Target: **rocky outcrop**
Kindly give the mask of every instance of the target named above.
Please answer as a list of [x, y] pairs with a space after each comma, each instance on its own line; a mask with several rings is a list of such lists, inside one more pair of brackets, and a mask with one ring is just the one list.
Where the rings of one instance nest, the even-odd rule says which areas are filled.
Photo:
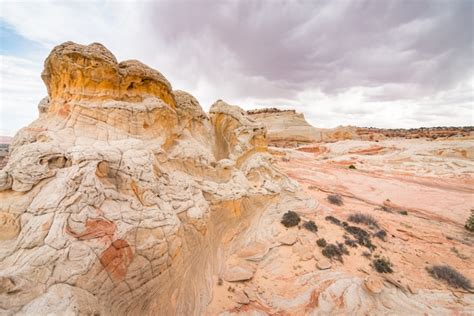
[[[327, 313], [348, 313], [399, 312], [408, 306], [413, 313], [424, 311], [436, 300], [436, 312], [445, 312], [451, 298], [426, 295], [407, 297], [397, 288], [387, 283], [364, 286], [364, 277], [331, 269], [334, 265], [323, 261], [314, 240], [315, 232], [284, 227], [280, 222], [282, 214], [290, 210], [298, 211], [304, 222], [323, 214], [320, 204], [302, 191], [298, 184], [276, 168], [267, 149], [266, 128], [239, 108], [218, 100], [207, 115], [196, 99], [184, 91], [173, 91], [168, 81], [158, 72], [136, 61], [118, 63], [112, 53], [99, 43], [83, 46], [69, 42], [55, 47], [46, 61], [43, 76], [49, 95], [39, 103], [39, 118], [16, 134], [10, 147], [10, 159], [0, 173], [0, 313], [6, 315], [86, 314], [117, 315], [195, 315], [229, 313], [288, 314]], [[396, 302], [393, 309], [388, 308], [387, 302]]]
[[424, 138], [433, 140], [438, 139], [446, 139], [461, 138], [472, 139], [474, 135], [474, 127], [470, 126], [462, 127], [443, 127], [399, 129], [363, 128], [365, 127], [344, 126], [328, 129], [314, 127], [305, 120], [304, 115], [293, 110], [281, 110], [274, 108], [264, 108], [262, 109], [250, 110], [246, 113], [256, 121], [262, 123], [267, 128], [268, 134], [268, 140], [271, 145], [279, 147], [294, 147], [311, 143], [330, 143], [345, 140], [381, 141], [387, 139], [395, 138], [412, 139]]
[[0, 170], [5, 166], [8, 160], [8, 156], [9, 148], [12, 138], [11, 140], [11, 137], [4, 136], [0, 136]]
[[146, 312], [197, 314], [204, 312], [212, 296], [210, 280], [214, 274], [224, 273], [226, 248], [221, 245], [221, 239], [234, 229], [237, 236], [262, 213], [268, 203], [286, 190], [294, 191], [294, 184], [272, 166], [267, 152], [264, 127], [248, 119], [241, 109], [219, 101], [212, 107], [210, 117], [205, 113], [195, 98], [183, 91], [173, 91], [168, 81], [158, 72], [136, 61], [117, 62], [113, 54], [100, 44], [84, 46], [69, 42], [55, 47], [46, 60], [42, 77], [48, 89], [48, 96], [39, 103], [40, 117], [29, 126], [20, 130], [12, 141], [9, 162], [0, 173], [0, 196], [2, 200], [0, 246], [0, 308], [5, 314], [62, 313], [140, 314]]
[[355, 127], [340, 127], [333, 129], [324, 129], [314, 127], [307, 122], [302, 113], [298, 113], [293, 110], [280, 110], [273, 108], [268, 109], [252, 110], [247, 112], [250, 117], [256, 121], [262, 123], [267, 128], [268, 140], [271, 145], [282, 147], [293, 147], [314, 142], [333, 142], [341, 140], [356, 139], [358, 138]]

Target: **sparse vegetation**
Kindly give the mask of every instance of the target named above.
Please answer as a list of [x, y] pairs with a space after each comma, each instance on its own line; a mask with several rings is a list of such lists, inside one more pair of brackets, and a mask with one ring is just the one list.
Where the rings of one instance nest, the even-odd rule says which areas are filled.
[[434, 278], [446, 281], [449, 285], [458, 288], [462, 288], [467, 290], [472, 288], [470, 280], [453, 268], [447, 265], [435, 265], [427, 268], [427, 270]]
[[296, 212], [292, 211], [287, 211], [283, 216], [281, 222], [286, 228], [297, 226], [300, 222], [301, 221], [300, 217]]
[[383, 230], [380, 230], [374, 234], [374, 236], [384, 241], [385, 241], [387, 235], [386, 231], [382, 229]]
[[363, 253], [362, 251], [362, 256], [369, 258], [370, 258], [372, 254], [371, 253], [370, 251], [364, 251]]
[[347, 248], [344, 244], [345, 243], [339, 243], [338, 241], [337, 245], [339, 249], [342, 254], [349, 255], [349, 252]]
[[308, 230], [312, 232], [317, 232], [318, 230], [317, 226], [314, 221], [310, 220], [311, 221], [307, 221], [303, 223], [303, 227]]
[[318, 246], [324, 248], [327, 244], [326, 240], [323, 238], [321, 238], [316, 241], [316, 242]]
[[335, 205], [340, 206], [344, 204], [341, 196], [337, 194], [329, 194], [327, 198], [330, 203]]
[[346, 239], [344, 243], [349, 246], [354, 248], [358, 247], [357, 243], [358, 242], [352, 239]]
[[336, 245], [332, 244], [327, 244], [325, 248], [322, 250], [322, 254], [327, 257], [331, 259], [334, 259], [332, 258], [339, 260], [340, 262], [344, 262], [343, 261], [342, 257], [343, 253], [340, 248]]
[[222, 286], [223, 284], [223, 279], [219, 277], [217, 283], [217, 285]]
[[474, 209], [471, 209], [471, 214], [467, 220], [465, 224], [465, 229], [471, 232], [474, 232]]
[[326, 216], [325, 219], [330, 222], [336, 225], [341, 226], [342, 226], [342, 225], [341, 221], [333, 216], [329, 215], [331, 216]]
[[349, 225], [344, 227], [346, 231], [356, 238], [357, 242], [361, 245], [366, 247], [370, 249], [375, 249], [375, 247], [372, 243], [370, 239], [370, 236], [368, 232], [358, 227], [354, 226], [349, 226]]
[[456, 247], [451, 247], [451, 251], [456, 254], [457, 257], [463, 260], [469, 259], [469, 257], [460, 252]]
[[375, 219], [375, 218], [370, 215], [359, 213], [355, 213], [350, 215], [349, 214], [348, 221], [360, 224], [364, 224], [370, 226], [379, 227], [378, 224], [378, 223]]
[[398, 212], [400, 213], [398, 214], [405, 215], [405, 216], [409, 214], [408, 213], [406, 210], [402, 210]]
[[377, 272], [382, 273], [393, 273], [392, 264], [388, 258], [379, 258], [374, 260], [373, 261], [373, 266]]
[[350, 169], [358, 169], [352, 164], [347, 168]]

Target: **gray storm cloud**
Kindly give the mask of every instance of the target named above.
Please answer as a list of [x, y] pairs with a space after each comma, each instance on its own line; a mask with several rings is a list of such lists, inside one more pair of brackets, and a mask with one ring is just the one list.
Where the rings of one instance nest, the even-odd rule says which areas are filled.
[[[197, 57], [211, 61], [226, 58], [233, 61], [233, 67], [244, 75], [261, 77], [291, 91], [317, 87], [330, 94], [355, 86], [373, 87], [390, 84], [410, 85], [411, 97], [432, 93], [441, 89], [448, 89], [472, 75], [474, 50], [473, 45], [473, 1], [421, 1], [289, 1], [191, 2], [185, 1], [152, 3], [147, 8], [146, 19], [170, 43], [178, 43], [182, 47], [200, 36], [206, 38], [215, 48], [214, 54]], [[379, 97], [396, 99], [403, 96], [393, 95], [393, 89], [387, 89], [387, 95]]]
[[120, 59], [137, 59], [161, 71], [175, 87], [194, 94], [206, 110], [218, 98], [245, 108], [266, 107], [294, 108], [303, 113], [312, 124], [322, 127], [345, 125], [388, 127], [405, 127], [455, 125], [474, 125], [474, 0], [393, 0], [323, 1], [315, 0], [293, 1], [269, 0], [259, 1], [171, 0], [130, 2], [113, 0], [60, 2], [43, 0], [40, 6], [30, 2], [4, 2], [0, 11], [0, 20], [22, 37], [43, 48], [43, 52], [33, 49], [23, 56], [2, 54], [1, 79], [9, 83], [0, 87], [2, 119], [1, 129], [11, 133], [35, 118], [35, 104], [31, 99], [40, 100], [45, 92], [38, 75], [45, 57], [55, 45], [70, 40], [83, 44], [102, 42]]

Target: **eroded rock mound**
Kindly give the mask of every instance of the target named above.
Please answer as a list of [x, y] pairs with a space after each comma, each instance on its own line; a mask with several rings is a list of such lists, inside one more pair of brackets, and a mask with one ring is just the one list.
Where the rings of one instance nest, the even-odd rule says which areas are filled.
[[[42, 77], [48, 89], [48, 96], [39, 103], [39, 119], [18, 132], [11, 144], [8, 163], [0, 172], [0, 314], [11, 315], [81, 314], [122, 315], [193, 315], [248, 312], [268, 314], [283, 312], [303, 314], [321, 309], [326, 313], [387, 313], [387, 301], [395, 303], [395, 313], [408, 305], [414, 314], [424, 310], [431, 301], [425, 296], [413, 299], [405, 297], [399, 305], [400, 291], [379, 284], [376, 291], [364, 287], [362, 278], [338, 272], [316, 270], [317, 250], [314, 232], [285, 227], [280, 223], [282, 215], [289, 210], [297, 211], [305, 222], [317, 215], [318, 203], [303, 193], [295, 183], [272, 165], [272, 158], [267, 152], [266, 129], [237, 107], [218, 100], [207, 115], [194, 97], [184, 91], [173, 91], [168, 81], [158, 72], [136, 61], [117, 62], [113, 54], [100, 44], [84, 46], [68, 42], [55, 47], [47, 59]], [[305, 265], [304, 271], [294, 268], [295, 263]]]
[[283, 190], [294, 187], [285, 176], [272, 167], [266, 148], [264, 128], [248, 119], [243, 111], [220, 100], [212, 108], [209, 118], [195, 98], [183, 91], [173, 91], [168, 81], [158, 72], [137, 61], [117, 62], [113, 54], [100, 44], [84, 46], [68, 42], [54, 48], [46, 61], [42, 77], [48, 89], [49, 96], [40, 102], [38, 119], [15, 136], [10, 149], [10, 159], [0, 175], [1, 198], [0, 307], [5, 313], [70, 312], [116, 314], [158, 311], [164, 313], [199, 314], [204, 311], [211, 298], [210, 279], [220, 268], [218, 256], [222, 235], [229, 230], [249, 223], [253, 216], [261, 212], [266, 204]]

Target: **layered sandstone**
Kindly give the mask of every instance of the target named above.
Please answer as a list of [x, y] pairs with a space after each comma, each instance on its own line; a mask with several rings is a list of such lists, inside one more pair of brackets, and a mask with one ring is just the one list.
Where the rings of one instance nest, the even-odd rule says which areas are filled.
[[[173, 91], [168, 81], [158, 72], [136, 61], [117, 62], [113, 54], [100, 44], [80, 45], [68, 42], [54, 48], [46, 60], [42, 77], [50, 94], [39, 103], [40, 117], [29, 126], [19, 131], [12, 141], [9, 161], [0, 173], [1, 223], [0, 246], [0, 307], [3, 314], [85, 313], [106, 315], [154, 313], [173, 314], [203, 314], [212, 298], [213, 276], [224, 274], [228, 253], [254, 239], [250, 234], [242, 239], [238, 238], [262, 213], [270, 202], [295, 189], [294, 184], [272, 166], [267, 152], [264, 127], [248, 119], [240, 108], [219, 101], [214, 104], [209, 115], [204, 112], [196, 99], [184, 91]], [[221, 239], [230, 237], [229, 232], [235, 232], [233, 243], [225, 244]]]
[[248, 115], [253, 119], [262, 124], [267, 128], [268, 140], [270, 144], [281, 147], [296, 146], [316, 142], [333, 142], [341, 140], [358, 138], [355, 127], [340, 127], [333, 129], [324, 129], [314, 127], [307, 122], [302, 113], [298, 113], [294, 110], [279, 110], [274, 107], [269, 109], [264, 109], [247, 111]]
[[274, 165], [274, 158], [268, 153], [266, 128], [239, 108], [218, 100], [206, 114], [195, 98], [184, 91], [174, 91], [168, 81], [158, 72], [136, 61], [118, 63], [112, 53], [99, 43], [84, 46], [68, 42], [55, 48], [46, 60], [43, 76], [49, 95], [39, 103], [39, 118], [16, 134], [9, 149], [10, 158], [0, 174], [0, 313], [6, 315], [88, 314], [129, 315], [276, 314], [361, 313], [447, 313], [454, 309], [467, 312], [473, 298], [465, 296], [463, 305], [444, 289], [437, 291], [427, 288], [409, 296], [395, 281], [379, 276], [366, 262], [365, 273], [344, 269], [322, 257], [316, 242], [318, 235], [301, 227], [286, 228], [280, 222], [283, 213], [292, 210], [300, 214], [302, 221], [319, 221], [334, 210], [317, 201]]

